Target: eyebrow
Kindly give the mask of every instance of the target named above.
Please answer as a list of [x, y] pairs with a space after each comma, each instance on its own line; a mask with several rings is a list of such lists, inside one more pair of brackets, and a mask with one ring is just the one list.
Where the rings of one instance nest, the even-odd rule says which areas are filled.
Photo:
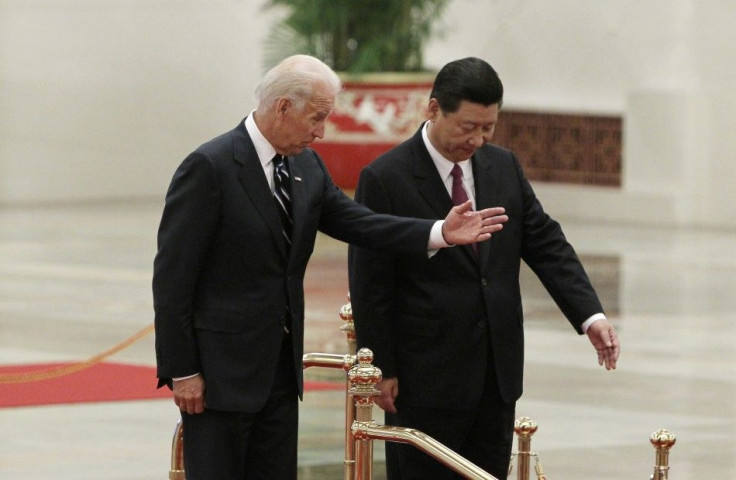
[[461, 123], [464, 126], [482, 126], [493, 125], [497, 123], [497, 121], [483, 122], [476, 122], [471, 120], [467, 120]]

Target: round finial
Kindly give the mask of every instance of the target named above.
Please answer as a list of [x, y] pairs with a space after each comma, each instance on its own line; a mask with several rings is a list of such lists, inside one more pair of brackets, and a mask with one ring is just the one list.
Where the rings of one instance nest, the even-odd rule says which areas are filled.
[[676, 442], [676, 437], [666, 429], [661, 429], [652, 433], [650, 437], [650, 441], [652, 445], [659, 449], [665, 449], [669, 450]]
[[371, 350], [367, 348], [361, 348], [357, 353], [356, 357], [359, 364], [353, 366], [348, 373], [348, 378], [352, 386], [351, 393], [355, 390], [361, 392], [370, 393], [375, 391], [375, 385], [381, 381], [382, 377], [382, 373], [380, 369], [372, 365], [373, 358], [373, 354]]
[[517, 435], [526, 435], [531, 436], [537, 431], [538, 427], [537, 423], [529, 417], [524, 416], [517, 419], [515, 422], [514, 430]]
[[360, 365], [370, 365], [373, 360], [373, 352], [368, 348], [360, 348], [357, 353], [357, 359]]
[[355, 352], [357, 342], [353, 317], [352, 306], [350, 302], [350, 295], [348, 291], [348, 303], [342, 306], [339, 313], [340, 318], [345, 322], [340, 328], [340, 331], [344, 332], [347, 336], [348, 348], [350, 352]]
[[353, 320], [352, 306], [351, 303], [346, 303], [348, 304], [345, 304], [341, 307], [339, 315], [341, 319], [347, 322], [352, 322]]

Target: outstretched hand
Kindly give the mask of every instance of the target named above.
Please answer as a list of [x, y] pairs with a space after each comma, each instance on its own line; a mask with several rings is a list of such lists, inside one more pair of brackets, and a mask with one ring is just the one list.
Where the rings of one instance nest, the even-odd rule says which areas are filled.
[[620, 351], [620, 346], [618, 338], [614, 328], [607, 320], [600, 319], [593, 322], [587, 330], [586, 333], [591, 343], [594, 347], [597, 353], [599, 365], [604, 366], [608, 370], [616, 369], [616, 365]]
[[468, 201], [452, 208], [445, 219], [442, 229], [442, 233], [445, 241], [449, 244], [454, 245], [461, 245], [474, 243], [484, 241], [490, 239], [493, 233], [500, 231], [503, 227], [502, 224], [508, 220], [508, 216], [504, 215], [505, 209], [501, 207], [495, 207], [477, 211], [472, 211], [472, 202]]

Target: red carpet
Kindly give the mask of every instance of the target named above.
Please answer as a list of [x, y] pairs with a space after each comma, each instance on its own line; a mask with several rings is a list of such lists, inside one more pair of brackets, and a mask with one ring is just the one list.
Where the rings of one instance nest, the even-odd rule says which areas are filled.
[[[86, 369], [54, 378], [28, 382], [0, 384], [0, 407], [10, 407], [72, 403], [116, 401], [158, 398], [171, 398], [169, 389], [156, 389], [155, 368], [103, 362], [94, 365]], [[33, 364], [31, 365], [17, 365], [0, 367], [0, 375], [24, 372], [45, 371], [65, 364]]]
[[[62, 376], [29, 382], [13, 383], [0, 383], [0, 408], [43, 405], [151, 399], [160, 398], [172, 398], [169, 388], [156, 389], [157, 381], [154, 367], [128, 365], [124, 364], [103, 362], [95, 364], [88, 368]], [[24, 365], [0, 366], [0, 379], [3, 375], [44, 371], [66, 364], [34, 364]], [[305, 382], [305, 389], [313, 391], [322, 390], [338, 390], [343, 388], [343, 384], [332, 382]]]

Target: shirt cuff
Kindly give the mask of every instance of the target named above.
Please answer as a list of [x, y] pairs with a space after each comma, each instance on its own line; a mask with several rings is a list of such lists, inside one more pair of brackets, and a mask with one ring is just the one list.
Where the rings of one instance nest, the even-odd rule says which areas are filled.
[[439, 220], [434, 223], [431, 229], [428, 244], [428, 250], [437, 250], [443, 248], [450, 247], [455, 246], [447, 243], [444, 239], [442, 232], [442, 227], [444, 223], [444, 220]]
[[588, 328], [596, 321], [599, 320], [606, 320], [606, 316], [602, 313], [597, 313], [588, 318], [581, 326], [583, 333], [587, 333]]
[[199, 375], [199, 372], [194, 374], [182, 377], [172, 378], [172, 381], [178, 381], [187, 379], [195, 377], [195, 376]]
[[431, 258], [442, 248], [450, 247], [455, 246], [445, 242], [442, 232], [442, 227], [444, 223], [444, 220], [437, 220], [434, 224], [431, 230], [428, 243], [427, 252], [428, 258]]

